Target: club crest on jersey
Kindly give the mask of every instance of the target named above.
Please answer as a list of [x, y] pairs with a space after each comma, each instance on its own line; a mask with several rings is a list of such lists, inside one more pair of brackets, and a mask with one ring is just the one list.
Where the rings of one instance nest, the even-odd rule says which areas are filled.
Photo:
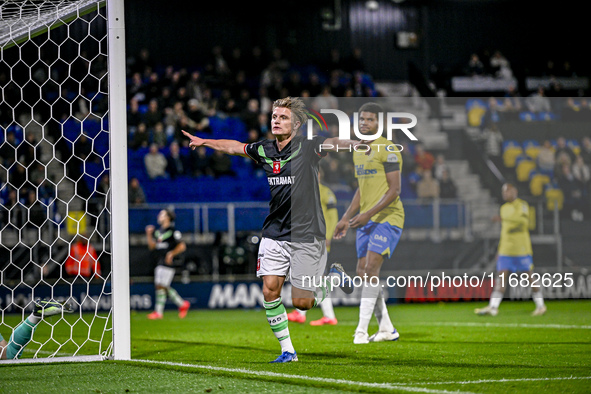
[[273, 161], [273, 173], [275, 174], [279, 174], [281, 170], [281, 162], [279, 161]]

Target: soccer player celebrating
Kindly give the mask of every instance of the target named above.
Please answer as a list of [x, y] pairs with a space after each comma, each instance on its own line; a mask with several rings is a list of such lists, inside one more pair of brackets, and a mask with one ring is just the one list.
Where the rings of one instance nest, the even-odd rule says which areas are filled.
[[[392, 142], [381, 136], [372, 142], [368, 152], [356, 151], [353, 157], [359, 186], [346, 212], [336, 226], [334, 238], [340, 239], [345, 236], [349, 227], [357, 229], [356, 241], [357, 255], [357, 275], [367, 278], [362, 288], [358, 326], [354, 335], [354, 344], [397, 340], [399, 336], [390, 319], [381, 288], [372, 286], [369, 278], [378, 278], [385, 256], [390, 257], [400, 239], [404, 222], [404, 208], [400, 199], [402, 160], [398, 147]], [[384, 110], [378, 103], [366, 103], [359, 108], [359, 131], [364, 134], [376, 134], [379, 126], [378, 114]], [[373, 313], [376, 317], [379, 325], [378, 332], [369, 337], [368, 328]]]
[[[500, 216], [493, 217], [493, 221], [501, 222], [501, 232], [497, 255], [497, 272], [499, 276], [496, 281], [489, 301], [489, 305], [483, 308], [474, 309], [477, 315], [489, 315], [496, 316], [505, 291], [505, 283], [508, 279], [510, 274], [519, 274], [525, 272], [533, 273], [532, 247], [529, 231], [529, 204], [518, 197], [518, 190], [513, 184], [505, 183], [502, 187], [502, 197], [505, 202], [500, 209]], [[544, 315], [546, 308], [540, 286], [532, 287], [532, 297], [536, 307], [532, 314], [534, 316]]]
[[[337, 201], [334, 192], [327, 186], [322, 183], [323, 177], [323, 171], [319, 168], [319, 188], [322, 210], [326, 226], [326, 246], [327, 254], [330, 256], [331, 241], [333, 236], [335, 227], [338, 220], [338, 211], [336, 205]], [[321, 309], [323, 314], [322, 318], [310, 322], [311, 326], [334, 325], [338, 324], [335, 314], [331, 298], [327, 297], [320, 304]], [[306, 310], [295, 309], [288, 315], [288, 320], [299, 323], [305, 323], [306, 319]]]
[[33, 311], [24, 321], [15, 328], [8, 342], [0, 335], [0, 360], [12, 359], [16, 359], [20, 358], [24, 349], [31, 340], [34, 332], [40, 321], [45, 317], [61, 314], [63, 312], [70, 313], [74, 312], [69, 304], [62, 304], [55, 301], [38, 300], [34, 300]]
[[[325, 239], [325, 224], [321, 208], [317, 173], [320, 159], [326, 154], [320, 144], [342, 147], [350, 147], [356, 145], [355, 141], [317, 136], [307, 139], [295, 133], [307, 120], [304, 103], [298, 98], [286, 97], [275, 101], [272, 106], [271, 131], [275, 139], [266, 139], [248, 144], [233, 140], [203, 139], [182, 131], [190, 140], [190, 148], [205, 146], [227, 154], [249, 157], [263, 166], [267, 176], [271, 194], [270, 211], [263, 224], [262, 239], [259, 247], [257, 265], [257, 276], [263, 279], [264, 306], [269, 324], [281, 346], [282, 354], [273, 362], [280, 363], [298, 361], [289, 333], [287, 313], [281, 298], [281, 290], [288, 273], [292, 287], [292, 301], [295, 308], [307, 310], [322, 302], [331, 289], [331, 282], [322, 280], [327, 258]], [[350, 285], [350, 279], [341, 268], [340, 276], [346, 278], [340, 284]]]
[[151, 320], [162, 319], [164, 308], [167, 298], [169, 298], [176, 304], [179, 309], [179, 317], [184, 319], [190, 307], [190, 303], [182, 298], [178, 293], [171, 285], [175, 272], [173, 265], [175, 258], [182, 254], [186, 249], [186, 243], [181, 239], [182, 235], [174, 226], [175, 214], [172, 210], [166, 209], [160, 211], [157, 217], [157, 222], [160, 226], [158, 230], [152, 225], [145, 226], [148, 248], [156, 253], [157, 265], [154, 272], [154, 277], [156, 292], [155, 310], [146, 317]]

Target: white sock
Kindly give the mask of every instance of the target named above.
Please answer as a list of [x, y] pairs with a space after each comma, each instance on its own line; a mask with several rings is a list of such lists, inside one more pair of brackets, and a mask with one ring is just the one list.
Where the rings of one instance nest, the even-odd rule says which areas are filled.
[[496, 309], [498, 308], [503, 298], [503, 293], [497, 290], [494, 290], [491, 295], [490, 301], [489, 302], [489, 306]]
[[534, 302], [536, 306], [536, 308], [540, 308], [544, 307], [544, 299], [541, 291], [540, 291], [533, 293], [532, 297]]
[[323, 302], [319, 303], [324, 317], [331, 319], [336, 319], [331, 298], [326, 298]]
[[390, 333], [394, 331], [394, 327], [391, 321], [383, 295], [383, 291], [380, 291], [377, 298], [374, 310], [375, 315], [379, 325], [379, 331], [388, 332]]
[[367, 285], [362, 288], [361, 297], [359, 318], [359, 322], [356, 331], [367, 333], [369, 324], [373, 314], [378, 296], [380, 289], [369, 285]]
[[31, 313], [28, 318], [29, 322], [35, 325], [39, 323], [40, 322], [42, 318]]
[[296, 308], [297, 312], [304, 316], [306, 316], [307, 310], [301, 310]]

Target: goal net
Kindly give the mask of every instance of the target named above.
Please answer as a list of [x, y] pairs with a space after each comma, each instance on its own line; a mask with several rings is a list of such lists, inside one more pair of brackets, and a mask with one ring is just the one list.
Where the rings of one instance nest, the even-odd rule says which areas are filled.
[[[123, 0], [69, 0], [8, 0], [0, 3], [0, 290], [0, 334], [6, 345], [1, 362], [92, 360], [111, 358], [129, 359], [129, 306], [126, 142], [125, 137], [125, 72]], [[44, 316], [35, 316], [39, 301], [48, 302]], [[50, 311], [52, 302], [64, 303], [64, 311], [54, 314]]]

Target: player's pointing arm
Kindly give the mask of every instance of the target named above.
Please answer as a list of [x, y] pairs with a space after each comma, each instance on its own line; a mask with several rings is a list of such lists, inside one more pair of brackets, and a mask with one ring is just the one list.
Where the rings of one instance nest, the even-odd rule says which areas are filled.
[[235, 140], [219, 139], [220, 140], [212, 139], [203, 139], [199, 137], [194, 136], [187, 132], [183, 130], [183, 134], [190, 139], [189, 147], [194, 150], [196, 147], [203, 146], [228, 154], [233, 155], [238, 155], [248, 157], [248, 156], [245, 152], [245, 148], [246, 144]]

